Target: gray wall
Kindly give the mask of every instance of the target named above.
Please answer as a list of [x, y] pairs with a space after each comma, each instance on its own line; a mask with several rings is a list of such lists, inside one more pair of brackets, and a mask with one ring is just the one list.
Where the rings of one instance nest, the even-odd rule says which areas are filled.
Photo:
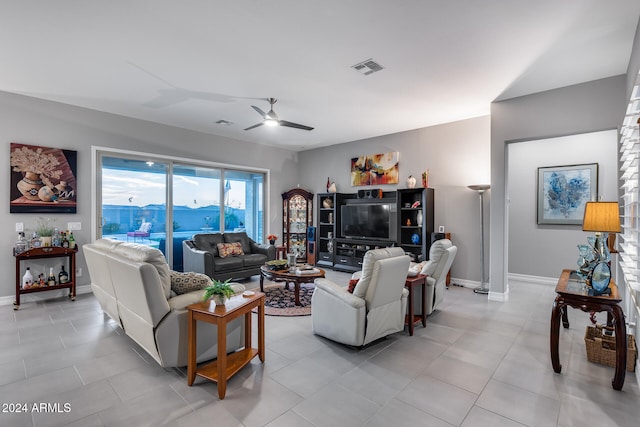
[[[493, 103], [491, 109], [491, 180], [492, 184], [490, 254], [491, 298], [499, 299], [508, 291], [506, 276], [509, 262], [507, 250], [508, 244], [508, 228], [506, 198], [507, 194], [506, 181], [507, 171], [506, 144], [517, 141], [583, 133], [611, 129], [617, 129], [622, 121], [626, 105], [626, 75], [614, 77]], [[530, 247], [528, 252], [517, 255], [535, 260], [540, 266], [552, 260], [553, 254], [548, 253], [545, 247]]]
[[586, 236], [594, 234], [581, 231], [580, 225], [537, 225], [537, 168], [541, 167], [593, 163], [598, 163], [598, 196], [605, 201], [614, 201], [618, 200], [617, 170], [617, 129], [606, 131], [508, 144], [508, 248], [509, 259], [508, 272], [524, 275], [556, 278], [564, 268], [576, 268], [577, 244], [586, 244]]
[[[9, 142], [17, 142], [75, 150], [78, 152], [78, 174], [77, 178], [78, 210], [76, 215], [57, 214], [52, 216], [64, 229], [69, 221], [82, 222], [82, 230], [74, 233], [79, 245], [92, 240], [91, 231], [91, 146], [100, 146], [208, 161], [270, 169], [271, 178], [269, 219], [264, 231], [275, 231], [281, 234], [282, 222], [281, 208], [282, 204], [281, 192], [297, 186], [297, 152], [243, 142], [100, 112], [8, 93], [0, 92], [0, 127], [4, 149], [0, 149], [0, 164], [9, 165]], [[9, 214], [9, 191], [7, 178], [0, 187], [0, 199], [5, 202], [0, 218], [3, 230], [0, 240], [0, 246], [5, 248], [5, 256], [0, 257], [0, 271], [8, 272], [7, 277], [13, 277], [15, 262], [9, 251], [16, 239], [15, 222], [23, 222], [26, 229], [32, 228], [39, 214]], [[0, 298], [12, 301], [15, 294], [15, 285], [12, 280], [0, 281]], [[78, 285], [87, 285], [89, 280], [84, 259], [80, 253], [77, 264], [86, 272], [78, 281]], [[52, 296], [53, 292], [34, 294], [28, 298], [47, 298]], [[9, 177], [8, 169], [5, 176]]]
[[[338, 192], [353, 193], [358, 190], [373, 187], [352, 187], [350, 183], [350, 159], [359, 156], [394, 151], [399, 151], [400, 184], [380, 186], [384, 191], [406, 188], [406, 178], [410, 175], [416, 177], [419, 187], [421, 182], [420, 174], [425, 170], [429, 169], [429, 187], [435, 188], [435, 227], [442, 225], [452, 234], [452, 239], [459, 249], [452, 270], [452, 277], [472, 281], [479, 281], [480, 274], [479, 247], [480, 243], [479, 212], [479, 199], [477, 193], [468, 189], [467, 185], [488, 183], [490, 175], [489, 161], [490, 121], [488, 115], [477, 118], [336, 145], [302, 152], [299, 157], [300, 182], [304, 188], [315, 193], [325, 192], [327, 177], [336, 182]], [[489, 197], [485, 197], [485, 232], [488, 236], [488, 216]]]

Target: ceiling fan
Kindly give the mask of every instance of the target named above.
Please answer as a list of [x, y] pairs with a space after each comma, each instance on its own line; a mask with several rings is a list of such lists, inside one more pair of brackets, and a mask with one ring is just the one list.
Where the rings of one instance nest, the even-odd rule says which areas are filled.
[[289, 127], [304, 130], [310, 131], [315, 128], [283, 120], [280, 120], [276, 114], [273, 110], [273, 106], [278, 100], [274, 98], [268, 98], [267, 100], [270, 104], [270, 109], [268, 113], [266, 113], [258, 107], [254, 105], [250, 106], [262, 116], [264, 120], [259, 123], [244, 129], [244, 131], [253, 129], [263, 125], [270, 126], [278, 126]]

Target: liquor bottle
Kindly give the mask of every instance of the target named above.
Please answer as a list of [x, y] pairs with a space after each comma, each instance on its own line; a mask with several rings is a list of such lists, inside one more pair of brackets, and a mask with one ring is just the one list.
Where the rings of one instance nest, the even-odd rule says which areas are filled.
[[58, 278], [58, 283], [60, 284], [64, 284], [68, 282], [69, 281], [69, 277], [67, 271], [66, 273], [65, 268], [63, 264], [59, 273]]
[[65, 233], [61, 231], [60, 233], [61, 235], [61, 246], [65, 248], [69, 248], [69, 241], [67, 238]]
[[55, 286], [56, 284], [56, 278], [53, 272], [53, 267], [50, 267], [50, 271], [47, 280], [47, 285], [50, 286]]
[[29, 268], [28, 266], [22, 280], [22, 288], [25, 289], [32, 287], [33, 283], [33, 276], [30, 270], [30, 266]]
[[19, 232], [18, 235], [18, 239], [15, 245], [15, 254], [17, 255], [22, 253], [28, 250], [28, 243], [25, 237], [25, 236], [24, 232]]
[[67, 246], [71, 249], [74, 249], [76, 245], [75, 239], [73, 234], [74, 233], [70, 232], [68, 242], [69, 240], [69, 246]]
[[61, 242], [60, 233], [57, 228], [53, 230], [54, 231], [52, 239], [52, 246], [56, 247], [60, 247], [61, 246]]

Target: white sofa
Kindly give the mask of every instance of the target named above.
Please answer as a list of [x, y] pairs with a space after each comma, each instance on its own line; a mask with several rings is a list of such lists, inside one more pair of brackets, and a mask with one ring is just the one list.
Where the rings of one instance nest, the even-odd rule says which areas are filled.
[[[188, 336], [187, 311], [185, 307], [201, 300], [204, 291], [199, 290], [177, 295], [171, 291], [171, 272], [162, 252], [149, 246], [106, 239], [101, 239], [82, 247], [91, 279], [91, 287], [104, 312], [120, 325], [126, 334], [139, 345], [163, 367], [187, 366]], [[197, 328], [197, 362], [214, 359], [217, 357], [217, 331], [215, 325], [204, 323]], [[227, 351], [232, 352], [244, 346], [244, 322], [242, 317], [227, 324]], [[244, 292], [244, 285], [233, 285], [236, 292]]]
[[312, 327], [314, 333], [344, 344], [360, 347], [393, 333], [403, 331], [404, 327], [408, 292], [404, 287], [410, 262], [401, 247], [366, 251], [363, 261], [362, 274], [352, 294], [344, 287], [325, 279], [316, 279], [315, 284], [316, 288], [312, 296]]

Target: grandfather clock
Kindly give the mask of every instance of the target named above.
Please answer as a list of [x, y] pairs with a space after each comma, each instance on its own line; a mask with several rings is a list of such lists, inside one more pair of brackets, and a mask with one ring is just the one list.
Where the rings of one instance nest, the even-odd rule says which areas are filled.
[[283, 203], [283, 242], [286, 253], [295, 253], [299, 262], [307, 262], [307, 235], [308, 229], [313, 223], [313, 194], [303, 189], [297, 188], [282, 193]]

